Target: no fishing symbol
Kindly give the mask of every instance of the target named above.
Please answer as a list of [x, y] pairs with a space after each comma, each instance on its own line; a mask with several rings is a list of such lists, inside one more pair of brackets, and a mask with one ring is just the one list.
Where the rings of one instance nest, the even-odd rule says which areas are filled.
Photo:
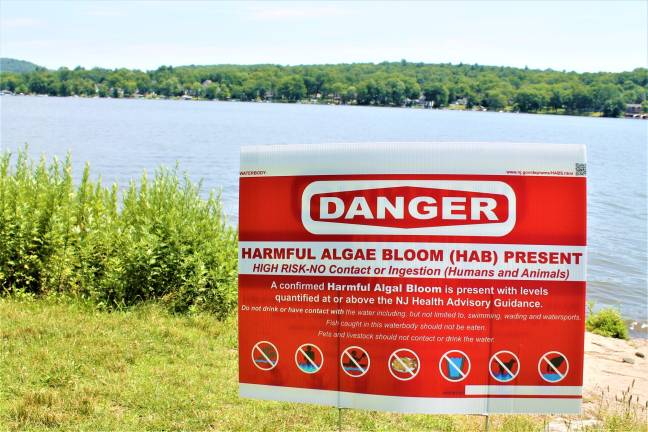
[[569, 370], [569, 363], [565, 355], [556, 351], [551, 351], [544, 354], [540, 359], [538, 365], [538, 371], [543, 380], [552, 383], [562, 381], [566, 376]]
[[389, 371], [394, 378], [403, 381], [407, 381], [416, 377], [420, 370], [420, 361], [418, 356], [414, 351], [407, 349], [398, 349], [391, 354], [388, 361], [388, 367]]
[[275, 345], [267, 341], [258, 341], [253, 347], [251, 352], [253, 364], [258, 368], [262, 370], [267, 371], [274, 369], [278, 363], [279, 359], [279, 354]]
[[350, 346], [343, 351], [340, 357], [340, 363], [343, 371], [348, 375], [355, 378], [365, 375], [369, 369], [370, 365], [370, 359], [367, 351], [360, 347], [356, 346]]
[[469, 357], [464, 352], [457, 350], [452, 350], [444, 353], [439, 362], [439, 370], [444, 379], [451, 382], [458, 382], [464, 380], [470, 372], [471, 365]]
[[303, 372], [309, 374], [313, 374], [318, 372], [322, 368], [324, 360], [322, 352], [316, 345], [307, 343], [300, 346], [295, 353], [295, 362], [298, 368]]
[[520, 368], [520, 363], [518, 357], [510, 351], [502, 350], [493, 355], [490, 360], [489, 371], [491, 376], [496, 380], [500, 382], [511, 382], [519, 374]]

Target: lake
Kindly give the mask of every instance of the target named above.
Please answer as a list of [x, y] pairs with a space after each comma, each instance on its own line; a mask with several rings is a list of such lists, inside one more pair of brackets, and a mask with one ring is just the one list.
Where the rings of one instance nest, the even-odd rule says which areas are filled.
[[541, 115], [341, 106], [190, 101], [64, 98], [2, 96], [0, 100], [0, 141], [2, 149], [16, 150], [28, 142], [31, 154], [62, 157], [71, 150], [77, 175], [85, 161], [90, 162], [92, 173], [100, 174], [104, 182], [117, 182], [122, 186], [145, 169], [152, 173], [159, 164], [174, 166], [176, 162], [195, 180], [203, 180], [204, 189], [221, 189], [225, 209], [233, 224], [237, 219], [239, 149], [241, 145], [264, 144], [392, 141], [485, 141], [571, 143], [585, 143], [588, 150], [588, 226], [589, 260], [588, 297], [600, 306], [611, 305], [619, 307], [625, 317], [640, 322], [634, 333], [646, 322], [647, 306], [647, 155], [648, 121]]

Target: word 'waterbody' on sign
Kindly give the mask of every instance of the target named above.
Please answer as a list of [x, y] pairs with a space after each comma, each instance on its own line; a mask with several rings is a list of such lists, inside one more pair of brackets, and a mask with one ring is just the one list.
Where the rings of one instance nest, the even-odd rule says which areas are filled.
[[580, 412], [583, 362], [586, 244], [586, 209], [585, 148], [577, 145], [434, 143], [399, 143], [246, 147], [241, 153], [239, 236], [239, 363], [240, 393], [246, 397], [322, 404], [342, 407], [420, 413], [572, 413]]

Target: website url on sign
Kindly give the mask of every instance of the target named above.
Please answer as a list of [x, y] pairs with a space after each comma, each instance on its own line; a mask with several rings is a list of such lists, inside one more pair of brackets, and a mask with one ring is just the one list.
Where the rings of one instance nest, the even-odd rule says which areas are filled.
[[524, 170], [507, 170], [505, 174], [512, 175], [520, 175], [553, 176], [575, 176], [574, 172], [556, 170], [548, 171]]

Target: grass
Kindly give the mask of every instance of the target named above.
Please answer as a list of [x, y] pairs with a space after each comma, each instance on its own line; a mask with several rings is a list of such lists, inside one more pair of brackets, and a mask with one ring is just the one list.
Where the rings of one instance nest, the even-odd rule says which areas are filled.
[[[52, 295], [37, 299], [30, 295], [0, 297], [0, 430], [19, 431], [53, 430], [58, 431], [105, 430], [259, 430], [332, 431], [338, 428], [338, 409], [310, 405], [239, 399], [237, 384], [237, 324], [233, 315], [221, 321], [209, 314], [175, 315], [159, 304], [144, 303], [122, 311], [98, 310], [95, 304], [71, 299], [60, 295]], [[405, 415], [367, 411], [343, 410], [341, 420], [342, 430], [419, 431], [474, 431], [483, 429], [484, 419], [477, 416], [449, 416]], [[608, 430], [625, 431], [645, 431], [639, 416], [614, 409], [614, 403], [600, 406], [597, 410]], [[542, 431], [550, 416], [503, 416], [492, 416], [491, 431]]]

